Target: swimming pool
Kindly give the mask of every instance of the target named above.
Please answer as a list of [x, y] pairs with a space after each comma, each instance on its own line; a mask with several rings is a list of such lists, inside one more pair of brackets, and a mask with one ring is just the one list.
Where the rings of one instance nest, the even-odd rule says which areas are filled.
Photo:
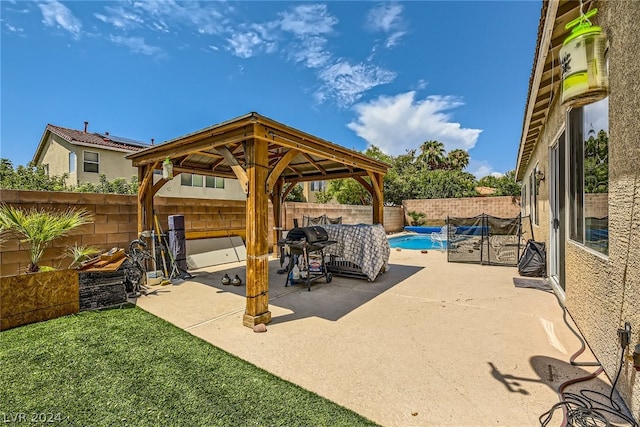
[[442, 242], [442, 243], [432, 240], [430, 235], [411, 234], [413, 235], [406, 235], [388, 238], [390, 248], [396, 248], [418, 250], [441, 249], [446, 249], [446, 242]]

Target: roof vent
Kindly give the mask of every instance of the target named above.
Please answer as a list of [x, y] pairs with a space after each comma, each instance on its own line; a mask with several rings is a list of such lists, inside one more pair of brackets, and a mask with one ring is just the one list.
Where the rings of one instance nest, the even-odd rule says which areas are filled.
[[107, 135], [109, 135], [109, 131], [105, 131], [105, 135], [109, 136]]
[[87, 133], [88, 123], [89, 123], [88, 121], [84, 121], [84, 133]]

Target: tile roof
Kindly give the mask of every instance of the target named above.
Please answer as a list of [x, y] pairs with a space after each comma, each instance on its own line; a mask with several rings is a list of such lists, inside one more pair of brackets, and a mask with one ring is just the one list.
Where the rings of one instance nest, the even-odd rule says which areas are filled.
[[[141, 150], [150, 146], [149, 144], [125, 138], [102, 134], [85, 132], [80, 130], [70, 129], [48, 124], [46, 129], [58, 135], [71, 143], [75, 143], [75, 142], [94, 145], [106, 148], [114, 148], [136, 152]], [[126, 140], [131, 141], [131, 143], [123, 142]]]

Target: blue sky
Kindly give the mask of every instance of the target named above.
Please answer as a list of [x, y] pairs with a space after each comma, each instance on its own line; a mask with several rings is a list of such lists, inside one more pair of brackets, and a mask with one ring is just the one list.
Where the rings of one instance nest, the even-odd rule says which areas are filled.
[[364, 150], [370, 143], [395, 156], [428, 140], [444, 142], [446, 149], [463, 148], [472, 156], [468, 170], [479, 177], [515, 168], [541, 7], [541, 1], [303, 2], [247, 2], [109, 1], [33, 2], [4, 0], [0, 2], [1, 59], [1, 155], [17, 165], [29, 162], [48, 123], [80, 130], [88, 120], [90, 130], [149, 142], [153, 138], [159, 143], [253, 111], [351, 149]]

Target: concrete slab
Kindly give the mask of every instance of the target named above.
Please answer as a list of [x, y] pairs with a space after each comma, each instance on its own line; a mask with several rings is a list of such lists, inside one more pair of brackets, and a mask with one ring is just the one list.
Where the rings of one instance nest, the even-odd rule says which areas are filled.
[[[565, 323], [562, 310], [553, 294], [539, 290], [516, 288], [512, 282], [517, 273], [516, 268], [447, 263], [445, 252], [391, 251], [390, 270], [373, 281], [337, 277], [328, 285], [321, 278], [308, 293], [305, 286], [284, 287], [285, 277], [276, 273], [280, 263], [272, 260], [270, 270], [270, 308], [273, 320], [266, 333], [258, 334], [241, 325], [245, 304], [244, 287], [222, 286], [220, 280], [224, 274], [238, 275], [244, 280], [245, 264], [237, 263], [197, 270], [194, 279], [170, 286], [153, 288], [154, 292], [137, 300], [140, 307], [171, 322], [195, 335], [272, 373], [351, 409], [380, 424], [390, 426], [462, 425], [475, 426], [498, 425], [539, 425], [538, 417], [559, 400], [555, 388], [567, 379], [585, 376], [597, 368], [571, 366], [568, 359], [580, 346], [580, 342]], [[609, 381], [602, 374], [588, 386], [607, 391]], [[594, 360], [589, 350], [577, 360]]]

